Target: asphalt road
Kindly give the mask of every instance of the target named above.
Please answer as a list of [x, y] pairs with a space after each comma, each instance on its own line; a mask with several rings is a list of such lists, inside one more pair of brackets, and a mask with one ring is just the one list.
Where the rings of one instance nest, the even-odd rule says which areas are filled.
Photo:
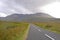
[[60, 40], [60, 34], [57, 34], [49, 31], [36, 26], [36, 25], [31, 24], [29, 25], [30, 27], [29, 32], [27, 40]]

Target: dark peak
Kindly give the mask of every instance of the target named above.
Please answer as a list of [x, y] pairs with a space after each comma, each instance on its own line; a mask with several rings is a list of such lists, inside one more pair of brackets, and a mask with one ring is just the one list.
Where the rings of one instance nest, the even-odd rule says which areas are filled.
[[15, 13], [11, 15], [31, 15], [29, 14], [23, 14], [19, 13], [21, 14]]
[[37, 13], [35, 14], [39, 14], [42, 15], [40, 14], [49, 15], [47, 13], [39, 12], [41, 13]]
[[13, 16], [24, 16], [24, 14], [12, 14], [6, 17]]

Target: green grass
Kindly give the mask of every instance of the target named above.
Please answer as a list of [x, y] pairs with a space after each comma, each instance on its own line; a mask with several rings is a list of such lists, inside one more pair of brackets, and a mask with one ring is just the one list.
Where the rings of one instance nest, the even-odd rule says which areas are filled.
[[50, 31], [55, 32], [60, 34], [60, 23], [56, 22], [35, 22], [37, 23], [32, 23], [36, 25], [37, 25], [42, 28], [46, 29]]
[[21, 23], [15, 22], [10, 22], [0, 21], [0, 40], [25, 40], [25, 36], [28, 36], [26, 35], [25, 35], [27, 30], [28, 30], [28, 23], [20, 22]]

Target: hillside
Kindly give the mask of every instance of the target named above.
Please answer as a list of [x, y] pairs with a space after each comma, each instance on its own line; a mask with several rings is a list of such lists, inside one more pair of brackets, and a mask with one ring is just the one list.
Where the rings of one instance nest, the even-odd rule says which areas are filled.
[[34, 14], [13, 14], [3, 18], [1, 17], [0, 16], [0, 20], [5, 21], [12, 21], [19, 22], [23, 21], [28, 22], [42, 22], [55, 21], [60, 21], [60, 19], [57, 19], [47, 14], [43, 13], [38, 13]]

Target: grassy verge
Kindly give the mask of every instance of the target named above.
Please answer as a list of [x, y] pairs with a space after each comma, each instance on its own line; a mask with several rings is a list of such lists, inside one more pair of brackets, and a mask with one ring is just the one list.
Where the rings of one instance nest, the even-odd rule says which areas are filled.
[[53, 32], [59, 33], [60, 35], [60, 23], [56, 22], [35, 22], [37, 23], [32, 23], [36, 25], [37, 25], [42, 28], [49, 30]]
[[28, 35], [30, 26], [29, 25], [27, 30], [26, 28], [26, 31], [24, 35], [24, 39], [22, 40], [27, 40]]
[[15, 22], [7, 22], [3, 21], [5, 22], [1, 21], [0, 22], [0, 40], [25, 40], [26, 35], [27, 36], [28, 24], [29, 23], [19, 22], [21, 23]]

